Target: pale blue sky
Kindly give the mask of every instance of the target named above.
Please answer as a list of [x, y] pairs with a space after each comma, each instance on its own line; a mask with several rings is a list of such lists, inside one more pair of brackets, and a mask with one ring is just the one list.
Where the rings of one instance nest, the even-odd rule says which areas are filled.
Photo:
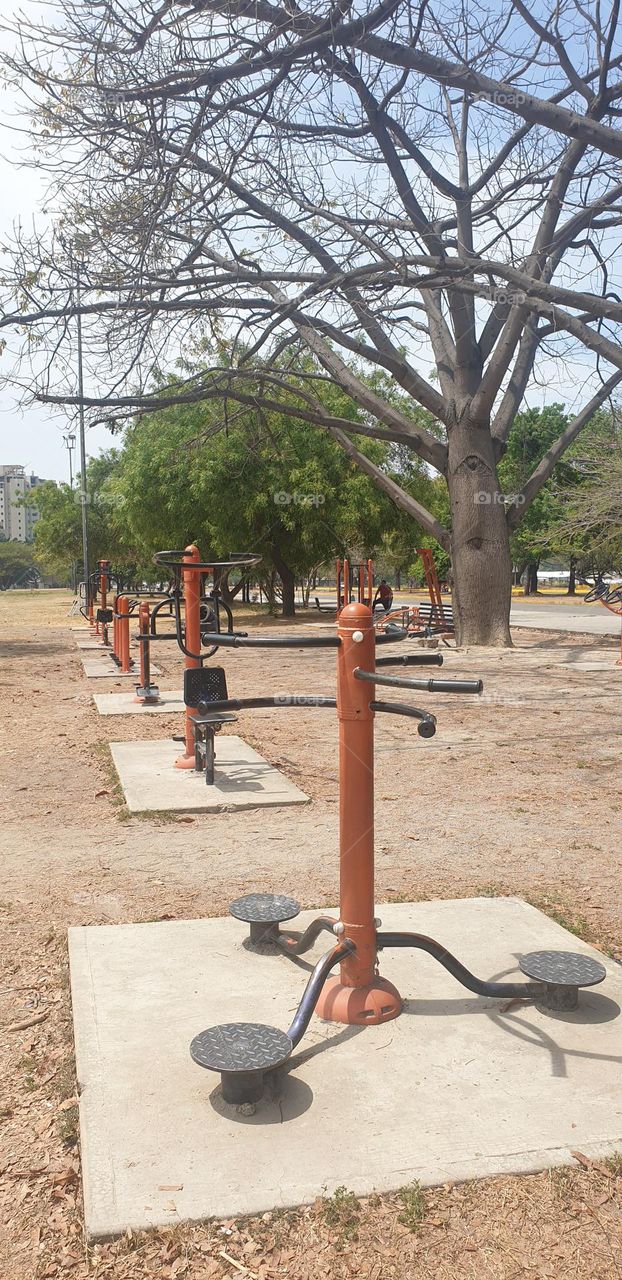
[[[68, 453], [63, 444], [63, 433], [70, 429], [71, 418], [67, 411], [53, 413], [44, 404], [20, 408], [20, 392], [6, 383], [5, 378], [11, 363], [10, 352], [0, 358], [0, 464], [18, 464], [43, 477], [59, 480], [68, 480]], [[45, 184], [35, 170], [21, 165], [26, 140], [15, 132], [12, 126], [17, 125], [15, 97], [4, 85], [0, 97], [1, 112], [0, 127], [0, 243], [4, 241], [17, 221], [26, 226], [35, 218], [38, 223], [44, 221]], [[98, 427], [87, 431], [87, 455], [94, 454], [113, 443], [113, 437], [104, 427]], [[50, 7], [28, 2], [18, 5], [2, 5], [3, 17], [6, 21], [18, 10], [33, 15]], [[0, 42], [5, 48], [11, 44], [8, 38], [0, 36]]]

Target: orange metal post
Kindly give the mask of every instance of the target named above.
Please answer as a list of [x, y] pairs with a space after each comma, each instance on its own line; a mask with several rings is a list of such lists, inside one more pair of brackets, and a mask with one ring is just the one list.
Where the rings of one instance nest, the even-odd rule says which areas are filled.
[[[196, 545], [192, 544], [185, 549], [182, 573], [185, 612], [185, 643], [190, 652], [197, 654], [200, 650], [201, 642], [200, 611], [201, 581], [202, 571], [194, 568], [194, 562], [200, 561], [200, 553]], [[186, 708], [185, 735], [185, 754], [176, 760], [175, 767], [188, 769], [195, 768], [194, 734], [190, 716], [196, 713], [196, 708]], [[186, 656], [185, 661], [186, 669], [200, 667], [200, 661]]]
[[113, 640], [112, 644], [113, 654], [116, 659], [120, 660], [119, 645], [118, 611], [119, 605], [119, 598], [116, 594], [113, 598], [112, 606], [113, 618]]
[[341, 644], [338, 653], [337, 696], [339, 729], [340, 861], [340, 921], [344, 935], [356, 944], [356, 952], [341, 962], [340, 976], [329, 979], [324, 987], [317, 1008], [320, 1017], [350, 1024], [379, 1023], [396, 1017], [401, 1012], [401, 999], [395, 987], [377, 975], [376, 923], [374, 909], [374, 714], [369, 705], [374, 696], [374, 684], [354, 679], [354, 671], [358, 666], [367, 671], [375, 671], [375, 632], [371, 609], [363, 604], [353, 603], [345, 606], [339, 618], [338, 627]]
[[337, 616], [338, 618], [342, 605], [341, 595], [342, 577], [342, 564], [341, 559], [337, 559], [335, 563], [336, 575], [337, 610]]
[[[100, 606], [99, 599], [99, 591], [101, 580], [101, 576], [100, 576], [97, 587], [95, 591], [94, 600], [95, 626], [95, 631], [96, 635], [100, 635], [100, 624], [96, 616]], [[98, 562], [98, 569], [100, 568], [101, 562]]]
[[[101, 561], [100, 590], [101, 607], [104, 611], [108, 607], [107, 600], [108, 579], [107, 575], [110, 568], [110, 561]], [[109, 644], [108, 635], [108, 624], [102, 621], [102, 643], [107, 646]]]
[[[137, 687], [143, 690], [151, 690], [150, 653], [149, 640], [139, 642], [140, 668], [140, 683]], [[146, 637], [150, 632], [150, 605], [144, 600], [139, 606], [138, 616], [139, 634]], [[150, 704], [159, 702], [159, 694], [154, 685], [154, 693], [143, 696], [136, 695], [135, 701], [144, 704]]]
[[366, 561], [367, 569], [367, 593], [364, 602], [371, 608], [373, 597], [373, 561], [371, 558]]
[[[99, 574], [99, 598], [98, 607], [104, 610], [107, 606], [107, 577], [110, 566], [110, 562], [106, 560], [100, 560], [96, 563]], [[102, 624], [100, 633], [100, 623], [96, 621], [96, 634], [102, 634], [104, 638], [103, 643], [107, 643], [106, 624]]]
[[122, 672], [126, 673], [130, 672], [132, 665], [130, 657], [130, 632], [129, 601], [126, 595], [119, 597], [118, 608], [118, 656], [120, 660], [120, 668]]
[[350, 567], [348, 559], [344, 559], [343, 564], [343, 593], [344, 607], [350, 603], [350, 595], [351, 591], [350, 578]]
[[437, 617], [442, 626], [446, 622], [438, 576], [434, 560], [433, 552], [428, 547], [418, 550], [423, 562], [425, 576], [431, 603], [433, 607], [432, 612], [436, 609]]

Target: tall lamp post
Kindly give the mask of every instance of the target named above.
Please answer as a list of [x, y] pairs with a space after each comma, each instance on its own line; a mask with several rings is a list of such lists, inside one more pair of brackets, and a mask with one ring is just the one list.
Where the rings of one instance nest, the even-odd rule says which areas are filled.
[[75, 264], [76, 278], [76, 307], [78, 358], [79, 433], [80, 445], [80, 500], [82, 515], [82, 533], [84, 578], [88, 604], [89, 560], [87, 510], [88, 501], [86, 467], [85, 431], [84, 416], [84, 398], [82, 333], [81, 304], [81, 290], [80, 261], [76, 260]]

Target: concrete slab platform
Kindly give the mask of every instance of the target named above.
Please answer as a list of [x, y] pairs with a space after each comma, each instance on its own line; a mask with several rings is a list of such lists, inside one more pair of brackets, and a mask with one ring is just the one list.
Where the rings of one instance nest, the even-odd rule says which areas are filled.
[[305, 803], [309, 800], [307, 796], [238, 736], [221, 734], [216, 741], [215, 783], [207, 787], [203, 775], [192, 770], [174, 769], [174, 763], [181, 753], [181, 746], [170, 739], [133, 742], [109, 743], [111, 752], [130, 812], [160, 811], [183, 812], [213, 812]]
[[[217, 1076], [194, 1065], [187, 1050], [192, 1037], [210, 1025], [247, 1019], [286, 1029], [299, 1002], [310, 965], [328, 948], [325, 938], [298, 965], [283, 955], [252, 953], [243, 946], [245, 927], [231, 918], [69, 929], [69, 941], [87, 1233], [93, 1239], [159, 1224], [254, 1213], [308, 1202], [341, 1184], [359, 1194], [395, 1189], [417, 1178], [424, 1184], [540, 1169], [571, 1161], [571, 1150], [602, 1156], [622, 1147], [622, 1097], [620, 1093], [622, 970], [532, 907], [512, 898], [381, 905], [378, 909], [385, 929], [413, 929], [438, 938], [480, 977], [518, 975], [517, 956], [535, 949], [565, 949], [599, 957], [609, 971], [602, 987], [583, 992], [579, 1011], [563, 1015], [542, 1014], [532, 1007], [471, 996], [427, 954], [402, 950], [383, 952], [380, 968], [407, 1000], [401, 1018], [381, 1026], [346, 1028], [313, 1019], [303, 1041], [252, 1115], [223, 1102]], [[315, 913], [303, 912], [294, 925], [303, 929]]]
[[137, 714], [141, 716], [157, 714], [184, 712], [185, 708], [182, 691], [161, 691], [159, 703], [147, 705], [136, 701], [134, 693], [93, 694], [93, 699], [99, 713], [104, 716], [125, 714]]
[[[109, 678], [131, 679], [136, 683], [139, 678], [139, 667], [137, 662], [133, 671], [126, 673], [122, 672], [112, 660], [104, 655], [98, 655], [93, 657], [81, 659], [85, 675], [89, 678]], [[151, 665], [151, 675], [160, 675], [161, 671], [157, 666]]]
[[84, 639], [80, 639], [76, 641], [76, 647], [80, 650], [94, 650], [99, 651], [103, 654], [109, 654], [110, 650], [110, 646], [104, 646], [101, 641], [96, 638], [89, 637]]

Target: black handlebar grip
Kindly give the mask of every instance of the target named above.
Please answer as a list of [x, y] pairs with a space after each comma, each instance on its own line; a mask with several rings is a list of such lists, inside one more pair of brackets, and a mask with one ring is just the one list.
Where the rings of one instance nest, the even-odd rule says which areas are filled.
[[369, 705], [372, 710], [419, 719], [418, 734], [426, 739], [435, 735], [436, 729], [436, 719], [432, 714], [406, 704], [372, 700]]

